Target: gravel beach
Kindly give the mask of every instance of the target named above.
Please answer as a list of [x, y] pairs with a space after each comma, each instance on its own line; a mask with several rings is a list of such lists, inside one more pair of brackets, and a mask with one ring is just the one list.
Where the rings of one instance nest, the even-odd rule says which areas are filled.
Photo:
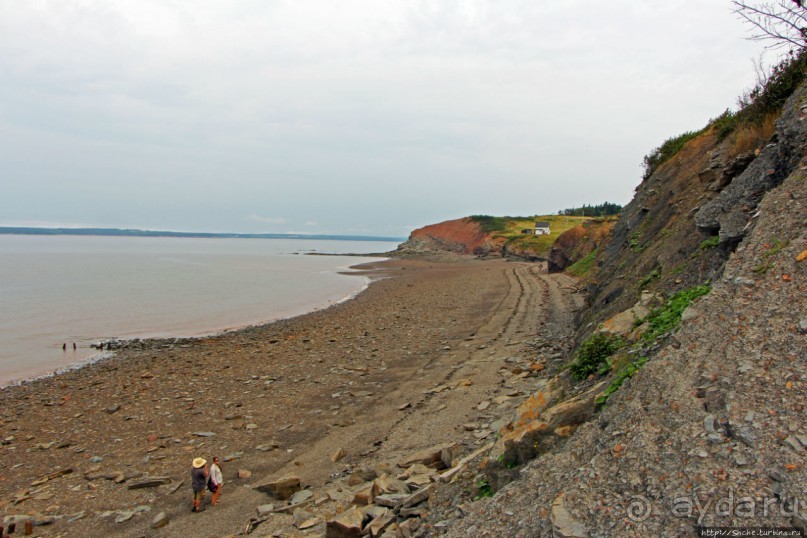
[[[115, 357], [77, 370], [0, 391], [0, 512], [8, 525], [17, 516], [32, 516], [35, 536], [224, 536], [241, 534], [259, 506], [272, 502], [256, 485], [294, 474], [312, 491], [320, 514], [340, 512], [339, 502], [324, 494], [359, 467], [378, 464], [444, 441], [459, 442], [468, 453], [485, 441], [483, 435], [472, 436], [462, 424], [491, 420], [530, 392], [534, 378], [500, 371], [509, 357], [529, 358], [537, 334], [561, 342], [573, 311], [582, 304], [571, 277], [544, 274], [541, 264], [470, 260], [449, 263], [393, 259], [361, 267], [377, 280], [354, 299], [333, 307], [288, 320], [200, 339], [151, 341], [116, 352]], [[221, 457], [225, 483], [219, 504], [199, 514], [191, 513], [190, 468], [194, 457]], [[254, 536], [322, 535], [325, 521], [314, 519], [310, 528], [298, 531], [290, 514], [278, 513], [256, 530]], [[155, 529], [155, 516], [163, 513], [168, 524]], [[499, 396], [493, 408], [483, 413], [479, 407]]]

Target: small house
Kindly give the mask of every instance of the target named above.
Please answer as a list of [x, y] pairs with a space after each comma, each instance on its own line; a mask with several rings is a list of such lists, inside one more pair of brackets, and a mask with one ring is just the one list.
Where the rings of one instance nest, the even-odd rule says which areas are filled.
[[535, 228], [534, 235], [550, 235], [550, 223], [545, 221], [536, 221], [535, 224]]

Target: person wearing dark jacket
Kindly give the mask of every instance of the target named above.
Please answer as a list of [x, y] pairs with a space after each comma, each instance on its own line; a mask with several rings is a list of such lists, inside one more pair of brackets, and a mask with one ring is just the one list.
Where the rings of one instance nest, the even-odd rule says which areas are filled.
[[203, 500], [209, 474], [206, 465], [206, 459], [199, 457], [194, 459], [192, 463], [191, 482], [193, 493], [193, 512], [200, 512], [204, 510], [201, 505]]

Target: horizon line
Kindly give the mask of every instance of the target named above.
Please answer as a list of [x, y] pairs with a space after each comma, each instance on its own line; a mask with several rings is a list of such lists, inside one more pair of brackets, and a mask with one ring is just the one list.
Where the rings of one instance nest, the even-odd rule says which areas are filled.
[[68, 235], [113, 236], [168, 237], [219, 238], [250, 238], [261, 239], [284, 238], [307, 239], [346, 239], [372, 241], [386, 241], [390, 242], [405, 241], [404, 237], [380, 236], [353, 234], [321, 234], [275, 232], [259, 233], [220, 232], [187, 232], [163, 230], [148, 230], [133, 228], [74, 227], [45, 227], [23, 226], [0, 226], [0, 234], [13, 235]]

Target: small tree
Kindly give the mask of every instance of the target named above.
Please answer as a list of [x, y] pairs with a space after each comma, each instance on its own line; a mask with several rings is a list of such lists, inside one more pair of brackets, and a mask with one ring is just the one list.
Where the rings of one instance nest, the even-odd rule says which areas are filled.
[[807, 43], [807, 8], [805, 8], [805, 0], [779, 0], [775, 2], [752, 2], [737, 0], [733, 0], [734, 10], [738, 16], [753, 27], [755, 32], [749, 39], [756, 41], [770, 41], [766, 48], [775, 49], [786, 47], [793, 47], [797, 50], [804, 48]]

